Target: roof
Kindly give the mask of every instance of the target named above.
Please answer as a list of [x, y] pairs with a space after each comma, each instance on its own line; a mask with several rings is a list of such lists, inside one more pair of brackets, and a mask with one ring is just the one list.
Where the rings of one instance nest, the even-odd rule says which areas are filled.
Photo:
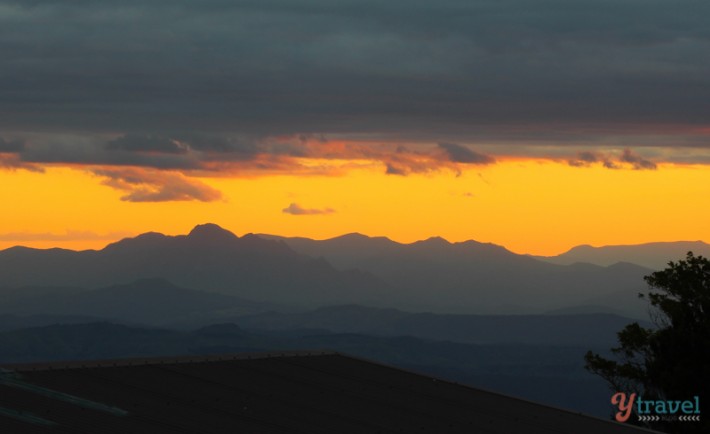
[[497, 433], [505, 434], [600, 433], [632, 434], [649, 431], [472, 388], [333, 352], [287, 352], [220, 356], [114, 360], [94, 362], [68, 362], [3, 366], [0, 376], [0, 433], [143, 433], [147, 434], [202, 433], [302, 433], [306, 434], [389, 433]]

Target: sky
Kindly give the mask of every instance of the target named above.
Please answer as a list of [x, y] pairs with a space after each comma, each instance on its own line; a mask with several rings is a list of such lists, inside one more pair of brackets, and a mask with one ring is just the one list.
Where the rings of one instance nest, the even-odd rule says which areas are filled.
[[144, 232], [185, 233], [198, 223], [215, 222], [238, 234], [265, 233], [321, 239], [354, 232], [408, 242], [439, 235], [451, 241], [475, 240], [499, 244], [519, 253], [554, 255], [580, 244], [603, 245], [682, 240], [710, 240], [710, 56], [710, 3], [704, 1], [632, 0], [408, 0], [110, 1], [0, 1], [0, 249], [20, 244], [35, 247], [100, 248], [112, 241]]

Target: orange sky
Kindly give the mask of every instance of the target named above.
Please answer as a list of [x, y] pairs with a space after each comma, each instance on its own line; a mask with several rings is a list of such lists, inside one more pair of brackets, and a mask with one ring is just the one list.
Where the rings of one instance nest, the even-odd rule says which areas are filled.
[[[197, 223], [214, 222], [240, 235], [251, 232], [323, 239], [354, 231], [373, 236], [383, 235], [397, 241], [409, 242], [437, 235], [454, 242], [471, 239], [503, 245], [514, 252], [553, 255], [580, 244], [604, 245], [683, 240], [710, 240], [710, 167], [660, 164], [656, 170], [606, 169], [600, 165], [573, 167], [564, 162], [530, 159], [499, 159], [494, 165], [464, 167], [459, 175], [448, 167], [428, 173], [403, 176], [385, 175], [382, 163], [309, 160], [308, 164], [341, 165], [338, 175], [282, 175], [202, 177], [196, 180], [208, 190], [221, 192], [221, 199], [210, 201], [129, 202], [121, 199], [126, 192], [106, 184], [104, 178], [78, 167], [47, 166], [44, 173], [22, 170], [0, 170], [0, 200], [4, 205], [1, 219], [0, 248], [22, 245], [44, 248], [55, 246], [77, 249], [99, 248], [118, 238], [148, 231], [176, 234], [187, 233]], [[295, 215], [283, 212], [291, 203], [302, 209], [329, 212]]]

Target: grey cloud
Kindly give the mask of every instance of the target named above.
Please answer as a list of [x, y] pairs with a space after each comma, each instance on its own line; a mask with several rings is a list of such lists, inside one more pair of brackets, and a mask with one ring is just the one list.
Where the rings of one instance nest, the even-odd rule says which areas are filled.
[[645, 169], [648, 170], [655, 170], [657, 167], [657, 165], [651, 161], [644, 158], [634, 153], [629, 149], [625, 149], [620, 157], [620, 161], [632, 164], [634, 169], [641, 170]]
[[44, 171], [42, 167], [23, 160], [20, 154], [25, 150], [25, 141], [17, 139], [10, 140], [0, 137], [0, 169], [13, 170], [22, 169], [40, 173]]
[[88, 166], [149, 168], [180, 172], [191, 175], [218, 175], [222, 171], [229, 174], [246, 174], [295, 172], [302, 173], [337, 173], [329, 170], [329, 163], [313, 166], [303, 165], [301, 159], [348, 160], [366, 160], [385, 164], [387, 174], [402, 175], [413, 173], [424, 173], [445, 169], [459, 173], [461, 164], [490, 164], [494, 162], [493, 158], [457, 144], [443, 143], [437, 146], [417, 145], [411, 149], [401, 145], [339, 142], [330, 142], [322, 136], [265, 137], [211, 133], [160, 132], [139, 134], [130, 133], [115, 137], [96, 135], [86, 137], [80, 134], [67, 134], [55, 137], [51, 134], [35, 134], [31, 136], [31, 144], [18, 153], [10, 155], [15, 162], [29, 164], [70, 164]]
[[568, 160], [568, 165], [575, 167], [585, 167], [589, 166], [593, 163], [602, 162], [607, 168], [612, 168], [606, 165], [611, 164], [606, 157], [598, 153], [593, 152], [589, 151], [582, 151], [577, 153], [576, 158]]
[[[501, 138], [513, 129], [529, 140], [559, 129], [600, 138], [612, 127], [622, 133], [643, 131], [650, 125], [702, 126], [710, 115], [710, 57], [710, 3], [651, 0], [510, 0], [490, 1], [426, 0], [361, 1], [341, 0], [199, 1], [9, 1], [1, 0], [0, 53], [3, 59], [3, 80], [0, 86], [0, 127], [8, 131], [130, 132], [136, 134], [157, 131], [243, 132], [256, 135], [337, 134], [399, 135], [427, 140], [472, 143], [484, 137]], [[235, 159], [243, 148], [230, 142], [204, 142], [203, 152], [231, 150]]]
[[189, 154], [165, 153], [155, 153], [120, 150], [111, 150], [107, 149], [105, 140], [96, 140], [85, 143], [66, 143], [49, 141], [44, 143], [34, 143], [26, 148], [20, 155], [21, 161], [36, 164], [68, 164], [91, 165], [130, 166], [150, 167], [160, 169], [178, 169], [187, 170], [199, 168], [199, 164], [194, 155]]
[[656, 163], [644, 158], [631, 150], [627, 148], [619, 155], [610, 152], [608, 153], [585, 151], [578, 152], [576, 158], [568, 160], [568, 164], [575, 167], [588, 167], [595, 163], [601, 163], [602, 166], [609, 169], [620, 169], [627, 165], [636, 170], [653, 170], [657, 169]]
[[586, 151], [579, 153], [577, 158], [581, 161], [587, 162], [589, 163], [598, 161], [598, 157], [595, 153]]
[[9, 155], [0, 155], [0, 169], [6, 169], [13, 170], [22, 169], [34, 172], [42, 173], [44, 170], [41, 166], [30, 163], [23, 162], [17, 155], [11, 154]]
[[219, 191], [199, 181], [184, 176], [178, 173], [159, 171], [151, 171], [143, 169], [94, 169], [93, 173], [104, 179], [103, 184], [127, 193], [120, 199], [124, 201], [138, 202], [189, 201], [193, 200], [205, 202], [219, 200], [222, 196]]
[[384, 172], [388, 175], [398, 175], [403, 176], [407, 174], [406, 170], [400, 167], [398, 167], [391, 163], [386, 163], [386, 172]]
[[490, 164], [496, 162], [492, 157], [478, 153], [466, 147], [451, 143], [439, 143], [438, 147], [444, 151], [450, 161], [458, 163], [475, 164]]
[[318, 215], [331, 214], [336, 211], [330, 208], [318, 209], [313, 209], [305, 208], [296, 203], [292, 203], [281, 211], [286, 214], [297, 215]]
[[220, 159], [230, 159], [243, 160], [251, 158], [256, 155], [264, 151], [261, 143], [262, 137], [245, 135], [217, 133], [209, 133], [197, 131], [191, 131], [189, 132], [180, 132], [172, 134], [175, 139], [189, 144], [190, 148], [196, 151], [200, 151], [212, 155], [218, 155]]
[[112, 150], [121, 150], [135, 152], [151, 152], [173, 154], [184, 154], [189, 152], [189, 147], [185, 144], [177, 140], [167, 137], [148, 135], [124, 135], [107, 143], [107, 149]]
[[83, 135], [79, 133], [53, 135], [49, 133], [32, 135], [32, 144], [24, 146], [17, 155], [21, 162], [36, 164], [71, 164], [150, 167], [159, 169], [190, 170], [204, 170], [206, 162], [249, 161], [258, 155], [270, 151], [261, 146], [256, 138], [246, 138], [228, 135], [200, 133], [128, 133], [115, 138], [108, 138], [103, 135]]

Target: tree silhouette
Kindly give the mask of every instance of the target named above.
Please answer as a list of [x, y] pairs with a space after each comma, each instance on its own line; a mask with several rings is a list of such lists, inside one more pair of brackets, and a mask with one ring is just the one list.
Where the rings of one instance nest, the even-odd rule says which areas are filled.
[[[587, 369], [605, 379], [616, 392], [636, 393], [645, 400], [687, 400], [700, 396], [701, 410], [710, 397], [710, 297], [710, 261], [702, 256], [695, 256], [690, 251], [684, 260], [669, 263], [666, 269], [652, 273], [644, 278], [650, 288], [648, 294], [638, 294], [642, 298], [647, 298], [651, 306], [651, 317], [655, 328], [645, 328], [636, 323], [630, 324], [618, 333], [619, 347], [611, 349], [617, 360], [610, 360], [589, 351], [585, 357]], [[710, 413], [701, 416], [701, 422], [659, 421], [651, 424], [652, 428], [674, 433], [691, 433], [710, 432]]]

